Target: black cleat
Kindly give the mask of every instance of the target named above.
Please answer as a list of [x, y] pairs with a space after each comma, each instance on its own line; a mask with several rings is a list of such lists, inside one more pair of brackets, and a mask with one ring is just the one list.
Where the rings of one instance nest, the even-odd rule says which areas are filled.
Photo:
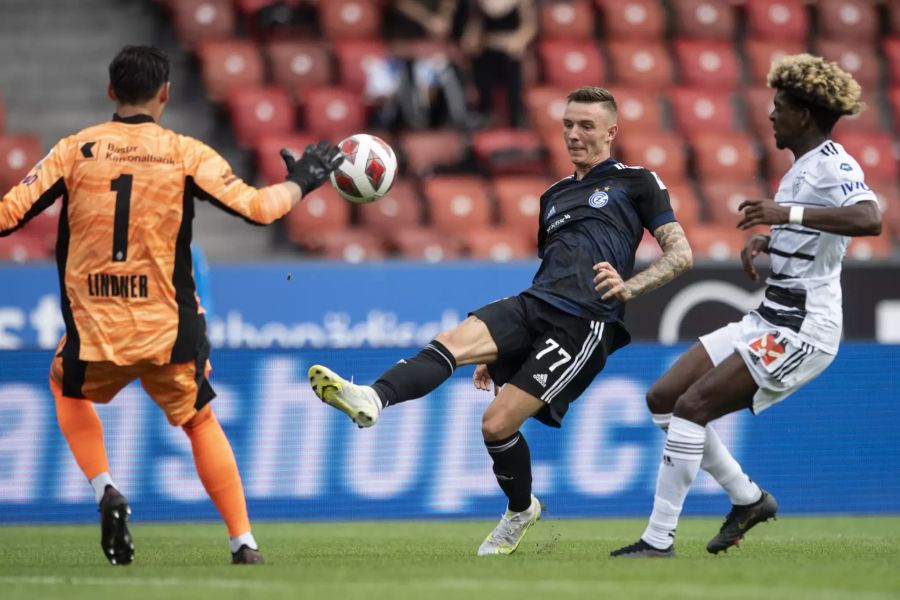
[[762, 497], [756, 502], [749, 505], [733, 505], [718, 533], [707, 545], [707, 552], [714, 554], [737, 545], [748, 531], [757, 524], [775, 518], [778, 507], [777, 502], [773, 496], [762, 489]]
[[637, 558], [674, 558], [676, 555], [674, 547], [674, 543], [666, 549], [661, 550], [650, 545], [641, 538], [635, 543], [631, 544], [610, 552], [610, 557]]
[[244, 544], [239, 549], [237, 552], [232, 553], [232, 564], [263, 564], [264, 560], [259, 550], [252, 549], [248, 545]]
[[101, 547], [105, 556], [112, 565], [129, 565], [134, 559], [134, 545], [127, 524], [131, 510], [125, 497], [112, 486], [107, 485], [99, 506], [101, 529]]

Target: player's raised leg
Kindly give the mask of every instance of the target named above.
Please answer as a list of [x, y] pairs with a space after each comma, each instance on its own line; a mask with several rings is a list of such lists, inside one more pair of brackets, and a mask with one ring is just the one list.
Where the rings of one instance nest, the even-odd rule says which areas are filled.
[[519, 430], [524, 422], [544, 407], [542, 401], [511, 384], [506, 384], [483, 415], [482, 432], [486, 447], [493, 463], [493, 471], [501, 488], [508, 499], [507, 509], [496, 526], [484, 540], [477, 551], [478, 556], [513, 554], [530, 527], [540, 519], [542, 510], [540, 502], [532, 493], [532, 480], [530, 451], [524, 436]]
[[372, 386], [358, 385], [345, 379], [323, 365], [313, 365], [308, 372], [312, 389], [320, 399], [348, 415], [359, 427], [370, 427], [376, 422], [383, 408], [406, 401], [422, 397], [435, 389], [454, 373], [457, 366], [496, 359], [497, 348], [485, 324], [478, 317], [470, 316], [452, 330], [441, 333], [414, 356], [400, 361], [386, 372]]

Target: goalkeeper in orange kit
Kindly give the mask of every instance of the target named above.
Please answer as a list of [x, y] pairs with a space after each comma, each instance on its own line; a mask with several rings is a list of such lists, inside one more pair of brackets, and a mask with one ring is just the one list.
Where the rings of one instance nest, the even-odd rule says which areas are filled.
[[130, 564], [135, 551], [127, 525], [130, 507], [109, 473], [101, 423], [91, 402], [106, 403], [136, 378], [174, 426], [180, 426], [189, 437], [199, 477], [229, 529], [232, 563], [259, 563], [263, 560], [251, 531], [242, 485], [232, 449], [208, 402], [216, 396], [207, 378], [210, 368], [206, 322], [196, 294], [190, 249], [195, 199], [206, 200], [255, 224], [268, 224], [285, 215], [306, 194], [320, 185], [344, 158], [336, 147], [323, 143], [308, 146], [299, 161], [282, 149], [288, 172], [287, 181], [258, 190], [236, 178], [226, 160], [203, 143], [157, 125], [169, 97], [169, 60], [160, 50], [150, 47], [124, 47], [110, 64], [109, 97], [117, 104], [113, 119], [61, 140], [41, 162], [0, 201], [0, 236], [12, 233], [60, 198], [62, 202], [56, 251], [63, 317], [67, 328], [51, 366], [50, 379], [59, 425], [78, 464], [93, 487], [100, 508], [101, 546], [107, 559], [114, 565]]

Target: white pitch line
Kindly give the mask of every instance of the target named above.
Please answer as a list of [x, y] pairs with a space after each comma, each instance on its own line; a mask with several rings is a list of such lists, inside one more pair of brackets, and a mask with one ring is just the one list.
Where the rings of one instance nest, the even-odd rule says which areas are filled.
[[219, 579], [195, 579], [161, 578], [121, 577], [102, 578], [98, 577], [29, 576], [0, 576], [0, 584], [68, 585], [105, 586], [145, 586], [168, 587], [186, 587], [199, 586], [230, 589], [257, 589], [277, 587], [284, 588], [293, 588], [284, 582]]

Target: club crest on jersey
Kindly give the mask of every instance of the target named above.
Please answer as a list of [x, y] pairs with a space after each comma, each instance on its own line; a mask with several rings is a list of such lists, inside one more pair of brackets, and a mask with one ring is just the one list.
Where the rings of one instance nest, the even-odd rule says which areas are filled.
[[794, 181], [792, 187], [792, 198], [796, 198], [799, 193], [802, 180], [803, 172]]
[[765, 366], [767, 366], [784, 356], [786, 350], [784, 345], [781, 340], [776, 339], [776, 334], [768, 333], [763, 336], [750, 342], [747, 347], [753, 352], [755, 360], [761, 360]]
[[846, 172], [852, 171], [852, 167], [850, 164], [846, 163], [841, 163], [840, 167], [839, 168], [843, 171], [848, 171]]
[[588, 202], [591, 207], [597, 208], [601, 208], [607, 204], [609, 200], [609, 196], [605, 191], [601, 191], [597, 188], [594, 193], [589, 197]]

